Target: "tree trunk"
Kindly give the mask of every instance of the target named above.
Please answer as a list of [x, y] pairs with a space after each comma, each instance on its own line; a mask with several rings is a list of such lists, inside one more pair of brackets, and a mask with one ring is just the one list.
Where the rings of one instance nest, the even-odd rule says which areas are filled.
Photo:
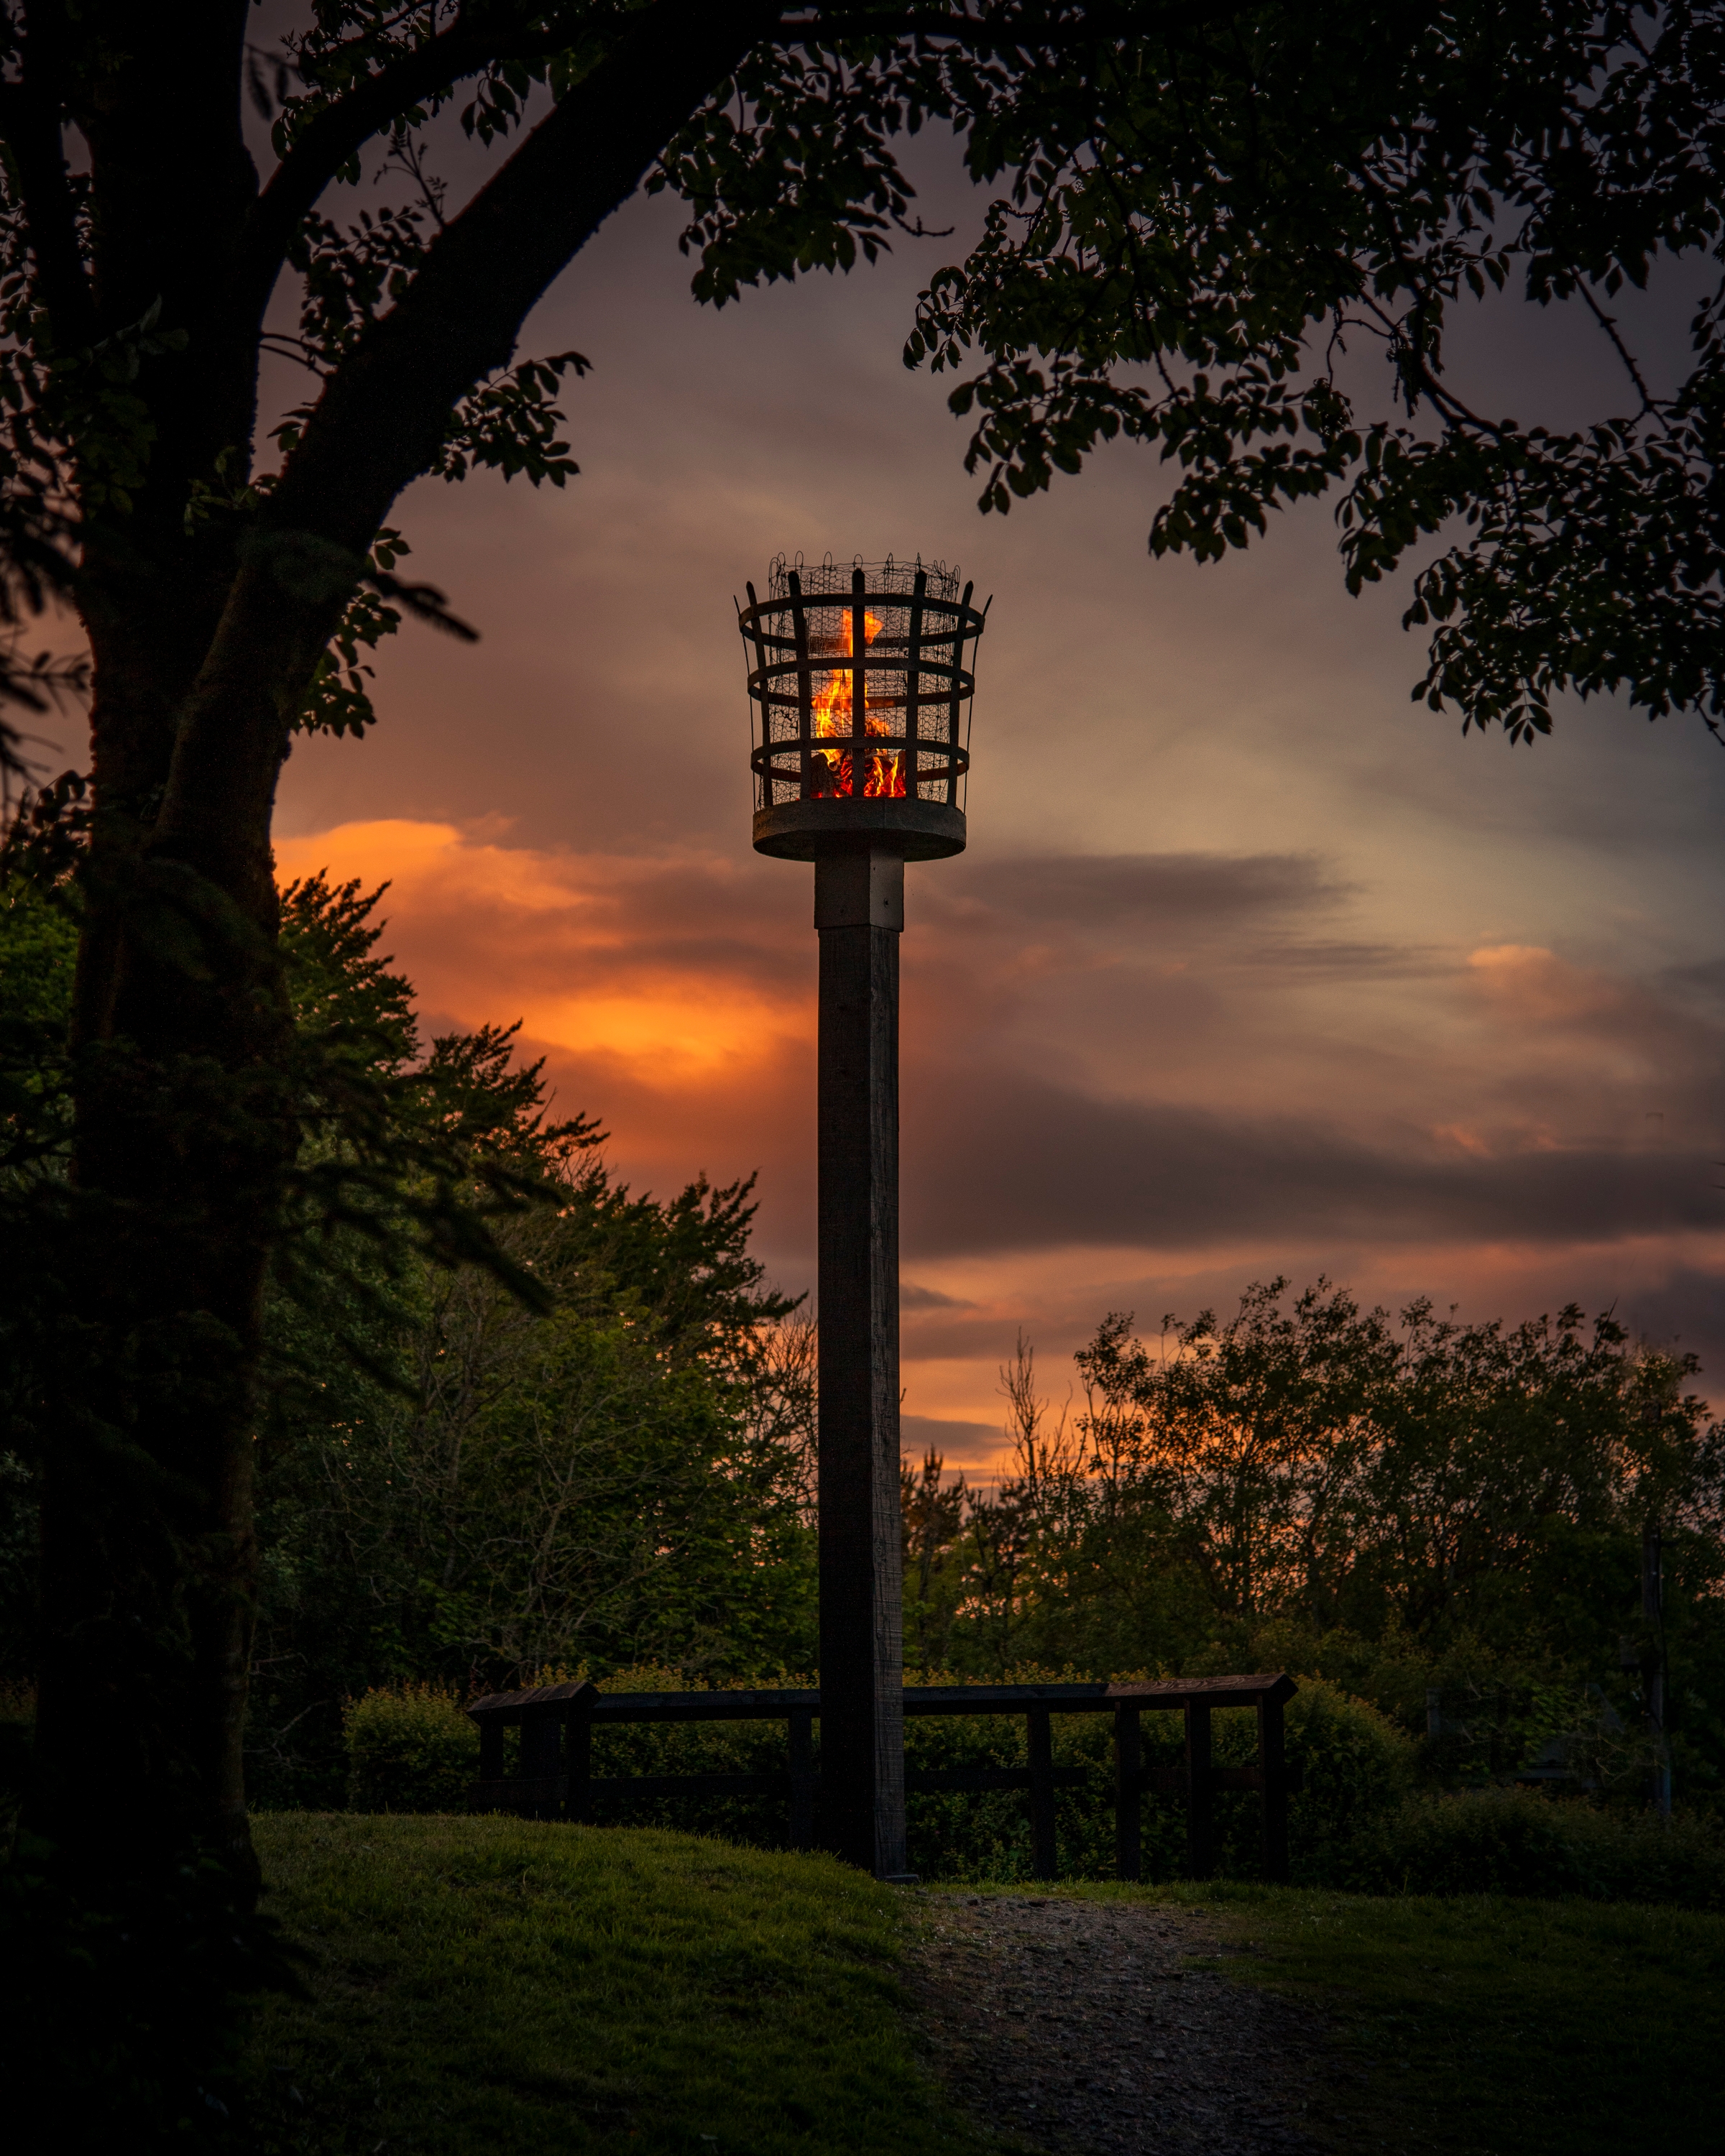
[[[207, 664], [178, 711], [172, 753], [147, 835], [126, 798], [148, 773], [152, 711], [97, 716], [98, 810], [87, 878], [90, 904], [80, 961], [72, 1263], [75, 1322], [44, 1471], [43, 1647], [34, 1781], [26, 1823], [80, 1866], [131, 1870], [142, 1852], [213, 1851], [251, 1879], [241, 1753], [253, 1597], [252, 1445], [264, 1275], [298, 1134], [291, 1033], [280, 977], [269, 820], [290, 718], [341, 607], [294, 602], [263, 572], [237, 578]], [[105, 762], [131, 781], [100, 787]]]

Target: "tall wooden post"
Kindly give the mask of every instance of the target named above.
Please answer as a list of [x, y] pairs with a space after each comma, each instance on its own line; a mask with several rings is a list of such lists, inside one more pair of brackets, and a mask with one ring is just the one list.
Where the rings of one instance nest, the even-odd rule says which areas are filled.
[[881, 1877], [905, 1873], [899, 1409], [897, 1029], [899, 939], [903, 923], [904, 862], [896, 855], [872, 850], [826, 855], [816, 862], [815, 923], [820, 940], [819, 1087], [819, 1606], [824, 1837], [839, 1856]]

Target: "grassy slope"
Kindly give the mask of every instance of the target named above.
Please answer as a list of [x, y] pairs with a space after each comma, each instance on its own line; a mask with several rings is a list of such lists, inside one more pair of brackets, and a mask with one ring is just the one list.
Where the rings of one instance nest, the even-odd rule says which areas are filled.
[[[274, 1815], [255, 1820], [274, 1912], [308, 1952], [311, 2002], [266, 2001], [255, 2042], [272, 2122], [258, 2156], [567, 2156], [567, 2152], [689, 2152], [689, 2156], [983, 2155], [986, 2144], [951, 2112], [919, 2067], [899, 2015], [892, 1966], [910, 1912], [896, 1897], [827, 1859], [769, 1854], [659, 1831], [540, 1826], [504, 1820]], [[1425, 2156], [1710, 2156], [1717, 2146], [1725, 2004], [1725, 1918], [1664, 1909], [1502, 1900], [1396, 1900], [1219, 1886], [1150, 1890], [1151, 1899], [1204, 1902], [1249, 1953], [1220, 1966], [1327, 2009], [1353, 2075], [1332, 2092], [1337, 2147]]]
[[1339, 2045], [1364, 2076], [1335, 2088], [1336, 2128], [1343, 2147], [1472, 2156], [1711, 2156], [1723, 2144], [1719, 2109], [1725, 2093], [1725, 1918], [1661, 1907], [1486, 1897], [1380, 1899], [1311, 1892], [1217, 1888], [1179, 1893], [1219, 1904], [1237, 1942], [1255, 1950], [1221, 1967], [1326, 2008], [1337, 2018]]
[[899, 1938], [896, 1897], [831, 1860], [768, 1854], [667, 1833], [581, 1829], [487, 1820], [272, 1815], [254, 1820], [272, 1912], [309, 1953], [310, 2003], [270, 1999], [261, 2010], [254, 2042], [271, 2123], [259, 2148], [312, 2156], [569, 2156], [569, 2152], [687, 2152], [689, 2156], [795, 2156], [839, 2149], [865, 2156], [982, 2150], [917, 2066], [898, 2013], [893, 1964]]

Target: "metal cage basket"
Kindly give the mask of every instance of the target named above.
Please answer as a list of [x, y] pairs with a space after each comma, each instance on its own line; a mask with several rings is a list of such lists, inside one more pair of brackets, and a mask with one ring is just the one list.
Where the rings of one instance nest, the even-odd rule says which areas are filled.
[[[798, 837], [923, 831], [932, 845], [904, 850], [952, 851], [961, 847], [975, 649], [988, 611], [971, 605], [973, 588], [942, 564], [788, 563], [783, 556], [773, 563], [765, 600], [749, 584], [738, 624], [753, 654], [747, 688], [752, 701], [757, 844], [769, 851], [807, 853]], [[942, 830], [953, 843], [932, 844]]]

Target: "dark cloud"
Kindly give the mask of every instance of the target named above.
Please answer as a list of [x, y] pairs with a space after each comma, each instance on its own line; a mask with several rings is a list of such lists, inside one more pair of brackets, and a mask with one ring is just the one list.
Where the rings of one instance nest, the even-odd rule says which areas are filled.
[[1672, 987], [1710, 1004], [1725, 1003], [1725, 956], [1667, 970], [1664, 978]]
[[972, 1309], [976, 1306], [963, 1300], [908, 1281], [901, 1281], [900, 1290], [900, 1307], [901, 1312], [917, 1312], [936, 1309]]
[[1038, 924], [1139, 931], [1236, 922], [1250, 916], [1301, 913], [1336, 902], [1348, 893], [1317, 856], [1302, 854], [1229, 855], [1198, 852], [1113, 855], [1050, 854], [965, 860], [955, 864], [934, 895], [934, 904], [980, 905], [1033, 927]]
[[974, 1421], [906, 1414], [901, 1415], [901, 1445], [904, 1455], [918, 1459], [931, 1449], [948, 1461], [985, 1458], [999, 1450], [1003, 1440], [1000, 1426]]
[[[968, 1361], [993, 1374], [1011, 1356], [1019, 1322], [998, 1310], [973, 1308], [953, 1316], [937, 1312], [907, 1314], [901, 1326], [901, 1344], [906, 1356], [922, 1361]], [[1040, 1301], [1031, 1316], [1040, 1324], [1043, 1311]]]
[[[1437, 1152], [1421, 1134], [1410, 1133], [1405, 1151], [1359, 1145], [1316, 1119], [1231, 1117], [1185, 1106], [1108, 1101], [1003, 1071], [969, 1091], [965, 1115], [933, 1144], [907, 1148], [903, 1208], [906, 1245], [918, 1258], [1087, 1244], [1188, 1250], [1260, 1236], [1280, 1243], [1339, 1238], [1383, 1245], [1484, 1240], [1542, 1243], [1718, 1229], [1725, 1221], [1725, 1197], [1712, 1188], [1703, 1158], [1579, 1145], [1482, 1156]], [[947, 1086], [944, 1098], [964, 1098], [963, 1089]]]
[[1272, 965], [1282, 973], [1294, 972], [1312, 978], [1341, 980], [1435, 978], [1454, 974], [1455, 953], [1434, 946], [1368, 942], [1285, 941], [1251, 947], [1240, 954], [1245, 959]]

